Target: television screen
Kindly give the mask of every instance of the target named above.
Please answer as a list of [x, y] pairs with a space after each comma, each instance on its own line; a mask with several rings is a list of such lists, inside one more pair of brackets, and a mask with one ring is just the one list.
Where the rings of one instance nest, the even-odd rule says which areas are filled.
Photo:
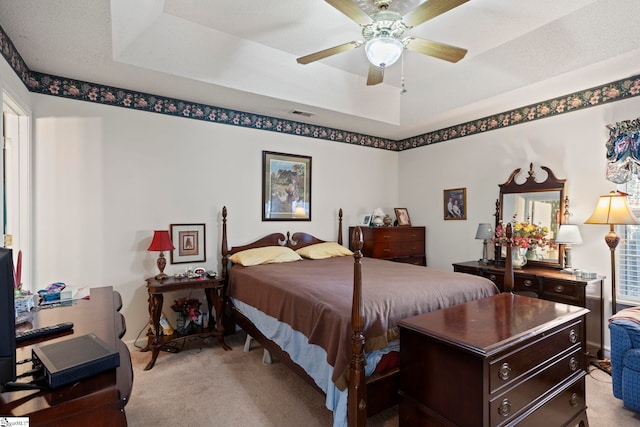
[[14, 267], [11, 249], [0, 247], [0, 386], [16, 380], [15, 339], [15, 316], [14, 293]]

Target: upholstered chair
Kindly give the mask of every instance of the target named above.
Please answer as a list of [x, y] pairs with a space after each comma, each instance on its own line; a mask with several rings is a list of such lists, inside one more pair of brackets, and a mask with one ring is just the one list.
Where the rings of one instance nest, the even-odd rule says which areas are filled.
[[[610, 319], [609, 325], [611, 340], [611, 360], [613, 391], [615, 397], [623, 400], [624, 406], [636, 411], [640, 411], [640, 323], [631, 319], [617, 317]], [[624, 315], [624, 309], [617, 314]]]

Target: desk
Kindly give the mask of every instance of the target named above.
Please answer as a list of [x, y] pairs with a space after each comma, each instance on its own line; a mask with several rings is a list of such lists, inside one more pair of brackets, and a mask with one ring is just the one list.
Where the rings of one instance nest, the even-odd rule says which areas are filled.
[[[91, 288], [89, 300], [73, 301], [70, 305], [36, 311], [31, 323], [34, 328], [42, 327], [64, 322], [74, 322], [74, 330], [19, 343], [15, 355], [18, 361], [30, 358], [33, 345], [44, 340], [47, 344], [90, 333], [92, 333], [120, 352], [120, 367], [57, 389], [40, 391], [34, 390], [9, 392], [0, 394], [0, 414], [15, 417], [29, 417], [30, 426], [68, 426], [72, 425], [113, 426], [126, 426], [125, 406], [131, 394], [133, 374], [129, 350], [120, 339], [126, 330], [124, 317], [118, 311], [121, 306], [120, 295], [110, 287]], [[30, 364], [26, 363], [18, 366], [18, 374], [31, 368]]]
[[[148, 292], [148, 307], [151, 325], [147, 331], [148, 343], [141, 351], [152, 351], [152, 357], [144, 370], [149, 370], [153, 368], [161, 348], [164, 344], [177, 339], [182, 339], [190, 335], [214, 335], [225, 350], [232, 350], [224, 341], [224, 329], [222, 319], [222, 312], [224, 305], [224, 279], [201, 276], [197, 278], [176, 278], [172, 277], [162, 280], [151, 278], [146, 279]], [[171, 335], [163, 335], [160, 320], [163, 304], [163, 293], [189, 289], [204, 289], [209, 311], [209, 323], [207, 329], [199, 328], [196, 332], [188, 334], [181, 334], [176, 331]], [[215, 308], [215, 317], [212, 309]]]

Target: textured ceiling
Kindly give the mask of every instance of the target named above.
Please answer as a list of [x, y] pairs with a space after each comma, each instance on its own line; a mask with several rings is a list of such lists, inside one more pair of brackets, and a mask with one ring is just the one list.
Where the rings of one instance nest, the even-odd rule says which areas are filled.
[[[469, 49], [465, 59], [453, 64], [406, 50], [401, 60], [386, 71], [383, 85], [365, 86], [368, 64], [362, 47], [306, 65], [297, 64], [295, 58], [363, 37], [359, 26], [323, 0], [245, 0], [223, 1], [201, 0], [0, 0], [0, 22], [31, 70], [234, 109], [343, 129], [397, 140], [477, 117], [484, 107], [496, 112], [560, 94], [556, 87], [560, 80], [567, 92], [583, 89], [594, 77], [593, 86], [640, 71], [640, 0], [472, 0], [405, 33], [411, 35]], [[413, 9], [419, 0], [396, 0], [391, 4], [401, 15]], [[371, 0], [353, 0], [368, 13], [376, 11]], [[308, 118], [291, 115], [293, 109], [314, 114]], [[403, 68], [407, 92], [399, 94]]]

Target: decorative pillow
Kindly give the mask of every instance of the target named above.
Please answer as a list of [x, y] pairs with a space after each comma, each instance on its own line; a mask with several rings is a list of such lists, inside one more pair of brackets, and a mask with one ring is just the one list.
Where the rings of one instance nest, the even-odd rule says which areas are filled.
[[325, 242], [311, 245], [296, 250], [297, 253], [304, 258], [313, 259], [320, 259], [341, 256], [353, 255], [353, 252], [346, 248], [336, 242]]
[[233, 263], [248, 266], [272, 263], [280, 263], [296, 261], [303, 259], [298, 254], [288, 247], [274, 246], [249, 249], [234, 254], [229, 258]]

